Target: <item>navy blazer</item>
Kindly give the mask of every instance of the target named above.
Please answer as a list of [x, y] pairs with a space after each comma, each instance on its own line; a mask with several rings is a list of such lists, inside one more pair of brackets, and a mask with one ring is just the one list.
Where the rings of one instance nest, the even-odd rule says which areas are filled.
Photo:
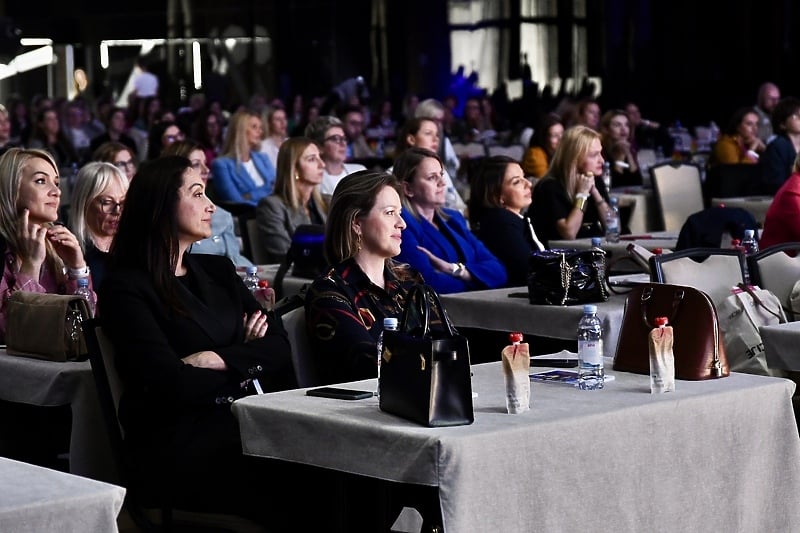
[[[446, 221], [437, 214], [436, 221], [441, 231], [425, 219], [417, 218], [407, 210], [401, 214], [408, 227], [402, 233], [401, 253], [395, 259], [409, 264], [421, 273], [426, 283], [430, 285], [439, 293], [452, 293], [472, 290], [503, 287], [507, 280], [507, 274], [504, 266], [467, 227], [464, 217], [457, 210], [441, 209], [450, 217]], [[468, 282], [436, 270], [427, 256], [416, 247], [421, 245], [438, 257], [452, 263], [463, 262], [474, 280]]]
[[527, 281], [530, 270], [530, 256], [532, 252], [540, 250], [533, 240], [532, 227], [527, 219], [517, 215], [507, 209], [501, 208], [486, 208], [480, 220], [477, 235], [487, 247], [505, 266], [508, 274], [508, 286], [527, 286]]
[[273, 192], [276, 176], [276, 171], [266, 154], [256, 151], [251, 151], [250, 154], [255, 167], [264, 180], [264, 185], [257, 187], [242, 163], [230, 157], [218, 157], [213, 160], [211, 170], [215, 195], [219, 201], [246, 203], [256, 206], [260, 200]]

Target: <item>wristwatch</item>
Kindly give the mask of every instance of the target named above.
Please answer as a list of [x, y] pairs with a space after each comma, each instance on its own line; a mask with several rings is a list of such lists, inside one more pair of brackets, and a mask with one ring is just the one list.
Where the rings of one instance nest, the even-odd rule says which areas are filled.
[[451, 275], [455, 277], [460, 277], [462, 273], [465, 269], [466, 268], [464, 264], [459, 262], [453, 264], [453, 269], [452, 267]]

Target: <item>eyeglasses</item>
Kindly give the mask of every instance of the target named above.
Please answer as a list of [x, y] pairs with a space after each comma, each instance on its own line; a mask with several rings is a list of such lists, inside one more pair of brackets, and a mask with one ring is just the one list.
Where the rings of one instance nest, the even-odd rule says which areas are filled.
[[323, 140], [327, 141], [325, 142], [329, 141], [333, 142], [337, 144], [346, 144], [348, 139], [344, 136], [340, 135], [334, 135], [327, 137]]
[[101, 199], [99, 202], [102, 212], [106, 214], [110, 214], [114, 212], [118, 209], [121, 212], [125, 201], [120, 202], [116, 202], [112, 200], [108, 199]]
[[132, 160], [122, 161], [118, 161], [113, 164], [117, 167], [124, 170], [128, 168], [135, 168], [135, 164], [133, 160], [131, 159]]

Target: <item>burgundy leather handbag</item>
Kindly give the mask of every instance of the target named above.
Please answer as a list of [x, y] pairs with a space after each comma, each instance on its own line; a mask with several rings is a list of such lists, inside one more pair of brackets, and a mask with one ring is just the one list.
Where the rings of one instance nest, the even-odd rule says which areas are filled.
[[675, 378], [685, 380], [704, 380], [729, 376], [730, 370], [722, 340], [715, 306], [707, 294], [693, 287], [668, 284], [652, 283], [633, 287], [626, 300], [622, 325], [613, 366], [614, 370], [645, 374], [649, 374], [649, 357], [648, 334], [655, 327], [655, 318], [661, 316], [668, 317], [668, 322], [674, 329], [674, 344]]

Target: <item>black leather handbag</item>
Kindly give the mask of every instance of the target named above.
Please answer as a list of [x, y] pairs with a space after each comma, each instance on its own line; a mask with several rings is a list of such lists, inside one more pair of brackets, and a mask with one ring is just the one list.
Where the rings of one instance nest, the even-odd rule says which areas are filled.
[[384, 331], [380, 381], [380, 409], [428, 427], [467, 425], [474, 421], [472, 398], [470, 361], [468, 342], [466, 338], [458, 334], [449, 320], [436, 292], [429, 285], [416, 285], [409, 291], [398, 331]]
[[601, 250], [551, 249], [532, 253], [529, 260], [530, 271], [528, 282], [530, 304], [568, 305], [600, 302], [608, 300], [609, 295], [606, 285], [606, 254]]

